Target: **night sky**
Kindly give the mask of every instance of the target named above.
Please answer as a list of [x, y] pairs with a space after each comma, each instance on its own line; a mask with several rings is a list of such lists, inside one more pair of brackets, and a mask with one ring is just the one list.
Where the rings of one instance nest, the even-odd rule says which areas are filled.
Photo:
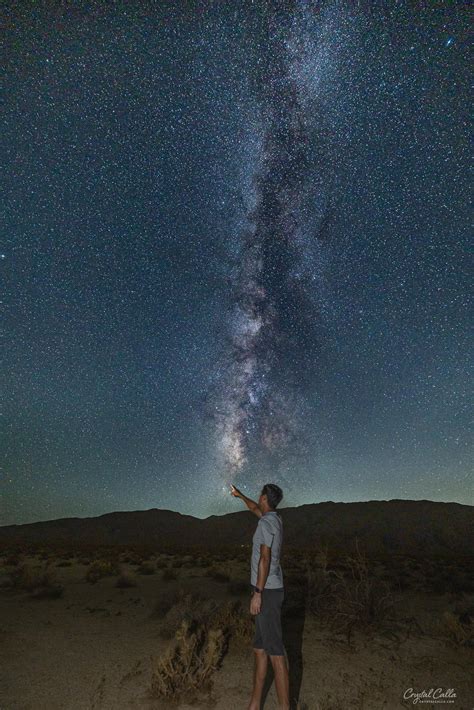
[[6, 75], [2, 133], [4, 162], [1, 261], [4, 330], [0, 491], [2, 524], [161, 507], [201, 517], [244, 509], [228, 490], [231, 481], [255, 500], [263, 483], [277, 482], [285, 491], [281, 507], [326, 501], [422, 499], [473, 504], [468, 291], [468, 7], [465, 3], [208, 1], [204, 2], [10, 2], [3, 52]]

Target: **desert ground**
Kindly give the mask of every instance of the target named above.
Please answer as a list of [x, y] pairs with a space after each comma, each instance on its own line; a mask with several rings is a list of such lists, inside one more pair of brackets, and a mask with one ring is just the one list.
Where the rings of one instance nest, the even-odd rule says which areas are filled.
[[[250, 696], [254, 664], [252, 646], [254, 619], [249, 613], [249, 547], [213, 552], [199, 550], [191, 555], [127, 549], [63, 550], [44, 547], [40, 550], [4, 548], [0, 561], [0, 710], [57, 710], [184, 709], [245, 710]], [[474, 703], [474, 586], [472, 560], [434, 560], [399, 557], [369, 560], [358, 550], [336, 557], [322, 549], [286, 550], [282, 563], [285, 582], [285, 597], [282, 619], [290, 672], [290, 692], [297, 710], [375, 710], [413, 707], [472, 710]], [[268, 710], [278, 707], [270, 661], [263, 707]], [[407, 694], [439, 689], [446, 694], [441, 703], [415, 701]]]

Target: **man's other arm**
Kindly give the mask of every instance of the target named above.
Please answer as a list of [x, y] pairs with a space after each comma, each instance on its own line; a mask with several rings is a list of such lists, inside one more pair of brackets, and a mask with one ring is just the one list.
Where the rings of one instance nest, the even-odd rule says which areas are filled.
[[262, 513], [258, 506], [256, 502], [248, 498], [231, 484], [232, 492], [234, 496], [242, 499], [252, 513], [253, 512], [259, 519], [262, 515]]
[[258, 573], [257, 582], [256, 586], [260, 589], [264, 589], [268, 576], [270, 567], [271, 557], [271, 548], [264, 544], [260, 544], [260, 557], [258, 567]]

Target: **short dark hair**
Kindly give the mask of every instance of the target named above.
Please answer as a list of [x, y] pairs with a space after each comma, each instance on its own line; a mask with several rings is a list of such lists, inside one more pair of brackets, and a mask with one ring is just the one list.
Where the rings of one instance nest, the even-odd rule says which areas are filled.
[[283, 495], [282, 489], [276, 484], [268, 483], [263, 486], [261, 494], [266, 495], [269, 504], [271, 508], [276, 508], [282, 499]]

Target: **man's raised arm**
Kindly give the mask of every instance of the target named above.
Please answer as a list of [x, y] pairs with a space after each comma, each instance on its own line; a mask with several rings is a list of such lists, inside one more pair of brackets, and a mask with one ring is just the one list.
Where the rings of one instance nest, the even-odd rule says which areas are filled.
[[246, 504], [250, 511], [254, 513], [257, 517], [261, 517], [262, 513], [258, 506], [258, 504], [247, 497], [242, 493], [234, 486], [231, 483], [231, 494], [235, 497], [241, 498], [245, 504]]

